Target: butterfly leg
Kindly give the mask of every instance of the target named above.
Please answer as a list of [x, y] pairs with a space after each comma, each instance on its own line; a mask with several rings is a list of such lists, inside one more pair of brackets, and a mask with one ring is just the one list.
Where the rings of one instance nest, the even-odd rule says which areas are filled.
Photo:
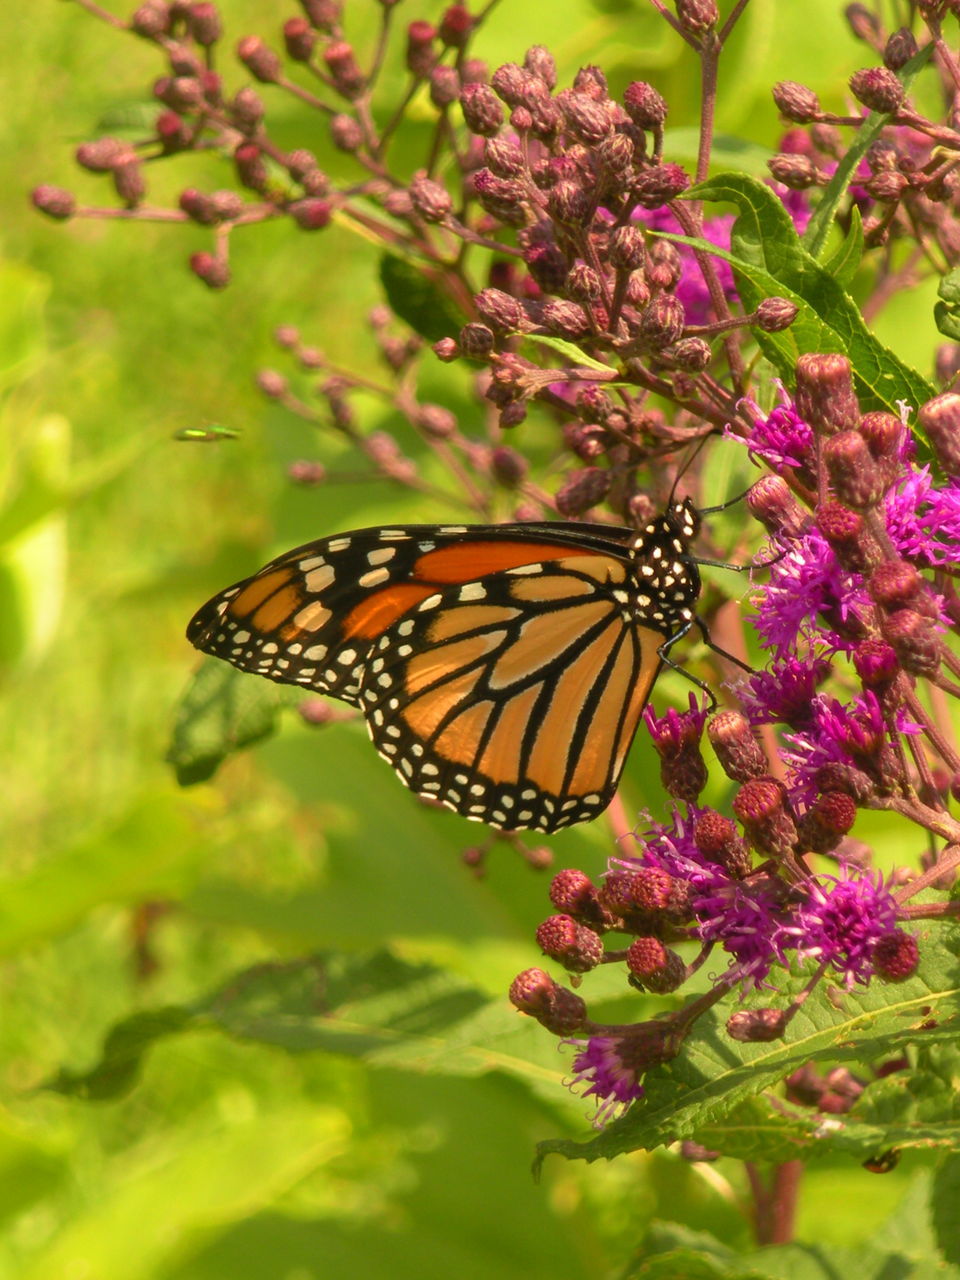
[[679, 664], [673, 661], [669, 655], [671, 650], [688, 632], [695, 625], [700, 632], [705, 644], [713, 651], [751, 675], [757, 674], [754, 668], [712, 641], [707, 624], [697, 615], [665, 641], [658, 649], [658, 654], [664, 664], [677, 672], [707, 694], [710, 704], [708, 709], [711, 713], [718, 706], [718, 702], [710, 687]]
[[[708, 712], [712, 712], [718, 707], [718, 702], [710, 687], [679, 664], [673, 661], [669, 655], [670, 651], [689, 631], [694, 624], [694, 620], [690, 619], [677, 631], [660, 645], [657, 651], [660, 658], [664, 665], [670, 668], [695, 685], [706, 694], [709, 700]], [[698, 624], [702, 620], [696, 619]]]
[[718, 645], [711, 638], [707, 624], [701, 617], [697, 616], [693, 621], [697, 627], [707, 647], [751, 675], [756, 674], [756, 669], [751, 666]]

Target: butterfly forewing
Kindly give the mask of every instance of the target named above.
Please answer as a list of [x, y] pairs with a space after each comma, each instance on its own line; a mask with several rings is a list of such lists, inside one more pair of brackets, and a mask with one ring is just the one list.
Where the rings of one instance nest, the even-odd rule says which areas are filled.
[[636, 533], [602, 525], [430, 526], [363, 530], [319, 540], [287, 553], [209, 601], [194, 617], [186, 634], [193, 644], [246, 670], [337, 697], [362, 708], [373, 742], [407, 786], [471, 818], [502, 827], [549, 831], [596, 816], [611, 800], [639, 719], [661, 664], [660, 648], [692, 615], [686, 606], [696, 598], [700, 583], [686, 553], [686, 507]]
[[[522, 526], [523, 538], [504, 537], [504, 527], [432, 526], [363, 530], [310, 542], [272, 561], [253, 576], [222, 591], [199, 610], [188, 627], [187, 638], [200, 649], [227, 660], [239, 668], [356, 703], [360, 677], [371, 645], [393, 622], [447, 583], [467, 581], [508, 564], [527, 561], [539, 553], [562, 554], [564, 536], [548, 525]], [[617, 549], [617, 529], [583, 525], [585, 545]]]

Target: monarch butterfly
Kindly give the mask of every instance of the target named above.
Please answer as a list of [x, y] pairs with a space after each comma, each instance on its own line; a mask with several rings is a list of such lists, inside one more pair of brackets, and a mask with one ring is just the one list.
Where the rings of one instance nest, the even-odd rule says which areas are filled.
[[612, 798], [640, 717], [670, 647], [694, 623], [701, 578], [689, 547], [699, 528], [699, 515], [689, 500], [674, 503], [642, 529], [572, 522], [479, 526], [417, 526], [365, 529], [317, 540], [288, 552], [206, 602], [190, 622], [186, 636], [196, 647], [246, 670], [341, 699], [361, 709], [374, 744], [405, 785], [467, 817], [495, 827], [549, 832], [596, 817]]

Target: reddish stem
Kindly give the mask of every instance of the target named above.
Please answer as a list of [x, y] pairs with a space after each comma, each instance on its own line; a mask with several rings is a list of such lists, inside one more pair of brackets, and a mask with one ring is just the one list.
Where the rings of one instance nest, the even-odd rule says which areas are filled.
[[800, 1160], [791, 1160], [775, 1166], [769, 1185], [765, 1184], [759, 1172], [751, 1162], [747, 1162], [746, 1168], [754, 1199], [754, 1227], [758, 1244], [767, 1245], [787, 1243], [792, 1241], [798, 1193], [804, 1165]]

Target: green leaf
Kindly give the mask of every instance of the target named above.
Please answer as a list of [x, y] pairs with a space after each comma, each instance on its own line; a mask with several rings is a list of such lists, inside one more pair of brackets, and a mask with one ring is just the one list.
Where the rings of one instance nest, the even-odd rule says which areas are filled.
[[934, 318], [937, 329], [941, 334], [954, 341], [960, 341], [960, 312], [956, 311], [940, 300], [934, 306]]
[[850, 1249], [829, 1244], [805, 1242], [764, 1248], [745, 1255], [740, 1260], [741, 1267], [755, 1269], [749, 1274], [762, 1276], [766, 1280], [837, 1280], [848, 1277], [858, 1280], [958, 1280], [957, 1273], [951, 1268], [944, 1268], [942, 1261], [935, 1258], [918, 1259], [900, 1251], [890, 1251], [866, 1245]]
[[960, 268], [955, 268], [940, 279], [937, 292], [939, 297], [951, 305], [960, 303]]
[[65, 513], [73, 506], [94, 494], [140, 460], [148, 449], [143, 439], [134, 436], [102, 456], [78, 465], [70, 465], [71, 426], [68, 420], [54, 413], [41, 419], [35, 425], [18, 458], [18, 475], [11, 492], [0, 512], [0, 550], [54, 515]]
[[4, 389], [21, 381], [36, 370], [46, 355], [47, 347], [44, 317], [45, 306], [50, 287], [48, 279], [24, 264], [12, 262], [0, 262], [0, 389]]
[[548, 335], [534, 334], [523, 334], [524, 340], [538, 344], [553, 350], [562, 355], [574, 365], [580, 365], [598, 371], [615, 374], [616, 369], [592, 357], [572, 342]]
[[386, 252], [380, 257], [379, 275], [390, 308], [417, 333], [431, 343], [456, 334], [465, 322], [466, 318], [434, 281], [427, 266], [419, 266], [410, 260]]
[[109, 1182], [99, 1196], [79, 1198], [66, 1225], [17, 1272], [21, 1280], [43, 1280], [75, 1274], [78, 1259], [89, 1276], [104, 1280], [155, 1280], [160, 1276], [183, 1274], [182, 1264], [203, 1241], [232, 1223], [250, 1219], [348, 1151], [350, 1130], [342, 1114], [313, 1100], [297, 1100], [266, 1115], [251, 1113], [221, 1117], [219, 1124], [186, 1136], [172, 1151], [150, 1134], [153, 1158], [133, 1163], [132, 1171]]
[[850, 1114], [856, 1119], [891, 1130], [898, 1129], [901, 1133], [891, 1133], [892, 1145], [938, 1146], [951, 1143], [960, 1146], [960, 1051], [950, 1044], [923, 1048], [908, 1072], [896, 1072], [869, 1085]]
[[187, 1029], [192, 1021], [189, 1011], [178, 1006], [136, 1013], [111, 1028], [105, 1041], [100, 1061], [90, 1071], [76, 1073], [63, 1068], [45, 1087], [60, 1094], [95, 1101], [111, 1100], [129, 1091], [139, 1076], [145, 1050], [157, 1039], [171, 1036]]
[[697, 1280], [764, 1280], [764, 1272], [745, 1269], [737, 1259], [722, 1261], [708, 1254], [699, 1253], [689, 1249], [677, 1249], [636, 1260], [624, 1272], [625, 1280]]
[[732, 203], [740, 210], [731, 232], [730, 254], [705, 241], [659, 233], [667, 238], [699, 248], [732, 263], [743, 306], [750, 312], [766, 297], [785, 296], [798, 306], [798, 316], [788, 330], [773, 334], [753, 329], [756, 340], [781, 377], [792, 386], [798, 355], [813, 351], [845, 353], [851, 360], [857, 391], [864, 409], [884, 409], [897, 415], [900, 399], [917, 407], [936, 394], [933, 387], [874, 337], [855, 303], [834, 277], [805, 250], [781, 201], [768, 187], [744, 175], [722, 174], [688, 191], [686, 197]]
[[710, 1233], [693, 1229], [684, 1223], [659, 1219], [653, 1221], [643, 1240], [642, 1249], [624, 1271], [624, 1280], [686, 1280], [755, 1280], [762, 1280], [762, 1274], [744, 1269], [736, 1252]]
[[960, 288], [960, 268], [955, 268], [941, 279], [938, 288], [938, 296], [941, 300], [934, 305], [934, 319], [939, 332], [954, 340], [960, 340]]
[[946, 1260], [955, 1265], [960, 1265], [960, 1216], [957, 1211], [960, 1200], [960, 1155], [953, 1155], [946, 1159], [934, 1175], [931, 1199], [931, 1218], [938, 1245]]
[[810, 1111], [786, 1106], [781, 1099], [758, 1096], [738, 1104], [720, 1120], [697, 1131], [696, 1142], [740, 1159], [774, 1162], [842, 1153], [861, 1163], [891, 1150], [960, 1150], [960, 1104], [953, 1075], [960, 1061], [952, 1048], [940, 1046], [921, 1052], [917, 1066], [870, 1083], [851, 1110], [840, 1117], [826, 1118]]
[[216, 1026], [233, 1038], [269, 1045], [293, 1053], [329, 1052], [398, 1070], [469, 1077], [500, 1069], [538, 1086], [548, 1082], [553, 1097], [562, 1098], [563, 1063], [551, 1041], [531, 1019], [520, 1018], [504, 998], [494, 1000], [464, 979], [430, 964], [413, 965], [382, 951], [370, 957], [320, 956], [252, 968], [192, 1005], [136, 1014], [116, 1025], [108, 1035], [99, 1063], [82, 1075], [63, 1071], [49, 1087], [81, 1096], [107, 1098], [128, 1090], [136, 1080], [144, 1056], [159, 1039]]
[[180, 701], [166, 761], [173, 765], [179, 785], [188, 786], [209, 779], [227, 756], [265, 738], [274, 732], [282, 708], [295, 705], [304, 698], [304, 690], [281, 685], [238, 670], [217, 658], [207, 657], [192, 677]]
[[[714, 167], [727, 167], [762, 178], [768, 175], [768, 161], [773, 154], [770, 148], [735, 135], [719, 133], [713, 137], [711, 147], [711, 160]], [[664, 129], [664, 153], [673, 161], [681, 162], [686, 161], [697, 162], [700, 145], [700, 129], [690, 126]]]
[[[823, 994], [804, 1003], [789, 1025], [785, 1041], [766, 1044], [740, 1044], [730, 1039], [723, 1026], [728, 1012], [716, 1007], [696, 1023], [696, 1031], [673, 1061], [649, 1071], [643, 1079], [645, 1094], [626, 1115], [589, 1143], [549, 1142], [540, 1146], [540, 1160], [552, 1152], [593, 1161], [709, 1133], [718, 1135], [718, 1124], [737, 1104], [762, 1092], [807, 1062], [833, 1065], [850, 1061], [886, 1060], [909, 1045], [930, 1046], [955, 1040], [960, 1026], [960, 992], [956, 964], [960, 953], [960, 932], [944, 930], [939, 936], [924, 939], [923, 960], [916, 975], [899, 985], [876, 982], [828, 1000]], [[870, 1155], [890, 1145], [887, 1128], [877, 1125], [868, 1133], [853, 1128], [855, 1122], [832, 1117], [812, 1134], [813, 1146], [835, 1151], [848, 1144]], [[745, 1006], [758, 1005], [761, 997], [752, 997]], [[799, 990], [800, 979], [793, 979], [789, 986]], [[913, 1137], [928, 1140], [918, 1128]], [[941, 1120], [950, 1120], [943, 1104]]]
[[[221, 874], [201, 884], [185, 904], [190, 913], [222, 929], [256, 929], [273, 947], [280, 938], [295, 954], [316, 949], [365, 952], [396, 936], [428, 940], [438, 938], [437, 901], [444, 903], [442, 933], [459, 939], [472, 954], [478, 941], [507, 932], [518, 949], [517, 961], [495, 986], [499, 995], [523, 963], [536, 896], [528, 871], [509, 856], [494, 855], [497, 873], [481, 884], [464, 875], [460, 852], [476, 840], [476, 828], [452, 813], [427, 808], [399, 784], [371, 746], [365, 727], [357, 722], [308, 729], [291, 718], [287, 728], [257, 749], [258, 763], [279, 782], [289, 803], [311, 815], [311, 825], [323, 831], [326, 874], [312, 878], [288, 895], [265, 894], [260, 884]], [[554, 853], [566, 864], [600, 868], [606, 849], [600, 823], [576, 826], [558, 836]], [[525, 903], [518, 922], [505, 902]], [[432, 885], [429, 895], [415, 889], [419, 882]], [[359, 913], [355, 904], [362, 899], [366, 907]]]
[[138, 101], [134, 100], [115, 104], [105, 109], [97, 119], [95, 128], [98, 135], [118, 136], [139, 139], [145, 136], [149, 137], [155, 128], [156, 112], [156, 103], [151, 100]]
[[854, 205], [851, 210], [850, 226], [844, 241], [823, 268], [845, 289], [852, 281], [862, 260], [864, 244], [864, 237], [861, 214], [858, 208]]
[[91, 909], [106, 902], [141, 902], [177, 887], [177, 869], [195, 845], [188, 816], [195, 804], [171, 788], [170, 792], [147, 793], [111, 826], [81, 839], [74, 845], [47, 858], [26, 874], [0, 881], [0, 956], [13, 954], [74, 928]]
[[50, 1133], [42, 1134], [32, 1132], [2, 1109], [0, 1113], [0, 1220], [6, 1227], [31, 1206], [56, 1193], [69, 1178], [71, 1152]]
[[[803, 244], [810, 253], [819, 258], [824, 246], [837, 209], [863, 157], [891, 119], [889, 114], [871, 112], [858, 128], [849, 148], [844, 154], [823, 192], [804, 234]], [[934, 46], [930, 41], [897, 73], [901, 82], [907, 90], [919, 71], [931, 57]]]

